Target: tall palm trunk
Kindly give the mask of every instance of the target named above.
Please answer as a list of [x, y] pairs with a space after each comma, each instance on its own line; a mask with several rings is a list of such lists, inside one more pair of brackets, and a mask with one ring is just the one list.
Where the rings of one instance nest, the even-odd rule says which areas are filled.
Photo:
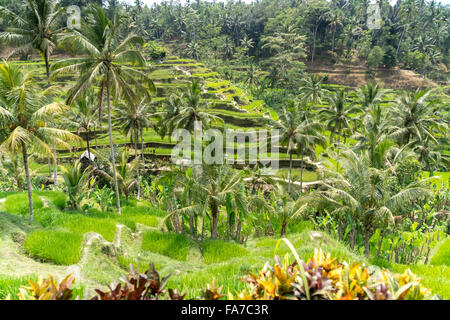
[[211, 234], [211, 238], [213, 239], [217, 239], [218, 237], [218, 233], [217, 229], [218, 225], [218, 208], [217, 204], [213, 199], [210, 206], [212, 217]]
[[301, 161], [301, 167], [300, 184], [300, 190], [302, 194], [303, 192], [303, 179], [304, 163], [304, 156], [302, 152]]
[[52, 174], [51, 162], [51, 158], [49, 155], [48, 160], [48, 177], [51, 178]]
[[145, 154], [144, 141], [143, 132], [143, 128], [140, 129], [141, 143], [141, 154], [142, 162], [145, 168]]
[[337, 155], [336, 168], [336, 172], [339, 173], [339, 161], [340, 151], [339, 147], [340, 141], [340, 131], [338, 134], [338, 142], [336, 147], [337, 151]]
[[45, 51], [43, 52], [45, 64], [46, 70], [46, 78], [48, 87], [50, 87], [50, 69], [48, 53], [49, 52]]
[[370, 227], [366, 227], [365, 229], [364, 242], [364, 248], [365, 256], [368, 257], [370, 256]]
[[[134, 141], [135, 159], [139, 158], [138, 157], [138, 128], [135, 128], [134, 131]], [[139, 201], [140, 197], [140, 193], [141, 189], [140, 184], [140, 177], [139, 166], [136, 171], [137, 179], [137, 189], [138, 187], [137, 194], [137, 198]]]
[[334, 54], [335, 42], [335, 37], [336, 27], [333, 28], [332, 39], [332, 51]]
[[[54, 190], [56, 190], [58, 186], [57, 175], [58, 175], [57, 164], [57, 155], [56, 146], [53, 142], [52, 148], [53, 152], [53, 170], [54, 186]], [[54, 128], [55, 126], [54, 121], [52, 118], [51, 124], [51, 128]]]
[[285, 219], [282, 223], [281, 233], [280, 231], [280, 233], [281, 237], [285, 237], [286, 236], [287, 228], [287, 222]]
[[94, 124], [93, 132], [94, 136], [95, 146], [96, 150], [98, 150], [97, 135], [96, 128]]
[[90, 128], [88, 128], [86, 132], [87, 136], [86, 138], [87, 142], [86, 140], [87, 144], [87, 148], [89, 160], [89, 162], [91, 158], [90, 145], [89, 138], [90, 140]]
[[58, 186], [58, 182], [57, 177], [58, 173], [57, 166], [56, 149], [56, 147], [54, 143], [53, 146], [53, 166], [54, 184], [54, 190], [56, 191]]
[[196, 230], [194, 224], [194, 216], [192, 213], [189, 218], [189, 222], [190, 234], [193, 236], [197, 235], [196, 234]]
[[288, 184], [288, 193], [292, 192], [291, 191], [292, 175], [292, 151], [290, 151], [289, 160], [290, 158], [289, 163], [289, 174], [288, 181], [289, 179]]
[[33, 221], [33, 208], [32, 191], [31, 180], [29, 171], [28, 158], [27, 149], [25, 144], [23, 144], [22, 147], [23, 158], [26, 178], [28, 195], [29, 204], [30, 220]]
[[116, 165], [114, 147], [112, 133], [112, 126], [111, 109], [110, 94], [109, 83], [109, 79], [107, 79], [106, 90], [107, 88], [107, 97], [108, 119], [108, 126], [109, 138], [110, 146], [111, 158], [113, 174], [114, 185], [116, 197], [116, 201], [117, 213], [121, 215], [120, 200], [120, 195], [119, 191], [117, 175], [116, 170]]

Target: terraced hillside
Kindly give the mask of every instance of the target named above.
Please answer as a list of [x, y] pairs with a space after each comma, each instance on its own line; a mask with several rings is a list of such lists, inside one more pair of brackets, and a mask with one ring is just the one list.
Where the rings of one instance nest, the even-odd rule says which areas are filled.
[[[170, 94], [184, 90], [193, 79], [199, 79], [203, 86], [202, 100], [207, 103], [209, 112], [223, 119], [223, 123], [216, 123], [214, 127], [233, 129], [237, 131], [250, 133], [267, 127], [269, 119], [277, 120], [277, 115], [275, 111], [265, 105], [263, 101], [254, 99], [249, 93], [234, 85], [229, 81], [221, 79], [217, 73], [213, 72], [203, 64], [194, 60], [177, 58], [179, 57], [170, 56], [162, 61], [152, 61], [144, 71], [148, 72], [157, 89], [156, 95], [153, 100], [159, 110], [163, 109], [164, 102]], [[167, 136], [163, 138], [151, 128], [144, 132], [144, 151], [146, 158], [158, 158], [162, 159], [170, 157], [172, 150], [176, 143]], [[20, 61], [15, 62], [32, 71], [39, 85], [46, 87], [44, 63], [38, 60], [24, 62]], [[95, 134], [90, 134], [91, 146], [93, 150], [109, 147], [109, 140], [106, 130], [106, 122], [104, 122], [103, 127], [96, 130]], [[66, 92], [73, 82], [75, 75], [66, 74], [52, 78], [52, 84], [63, 87], [62, 92]], [[63, 162], [68, 161], [84, 153], [84, 148], [76, 148], [72, 150], [58, 150], [58, 157]], [[113, 135], [114, 143], [119, 146], [128, 145], [131, 140], [115, 129]], [[280, 148], [279, 154], [267, 154], [268, 157], [277, 157], [281, 159], [281, 166], [288, 167], [286, 149]], [[248, 148], [252, 145], [246, 141], [243, 145], [235, 143], [235, 148]], [[294, 167], [300, 167], [300, 161], [294, 154]], [[40, 164], [44, 164], [47, 159], [39, 159]], [[39, 164], [33, 164], [33, 169], [39, 168]], [[86, 135], [81, 132], [81, 136], [86, 140]], [[39, 171], [44, 173], [47, 168], [43, 168]], [[64, 101], [64, 94], [58, 98]], [[75, 128], [70, 129], [75, 132]]]
[[[202, 63], [191, 59], [182, 59], [175, 56], [169, 56], [161, 61], [152, 61], [143, 71], [148, 72], [157, 89], [156, 95], [153, 100], [159, 110], [163, 109], [165, 101], [170, 94], [185, 89], [193, 79], [199, 79], [203, 85], [202, 100], [208, 104], [209, 112], [223, 119], [224, 123], [215, 123], [216, 127], [233, 129], [239, 131], [250, 132], [266, 128], [269, 119], [277, 120], [277, 113], [262, 101], [254, 99], [250, 94], [230, 81], [221, 79], [218, 73], [213, 72]], [[166, 160], [170, 157], [175, 144], [168, 136], [163, 138], [151, 128], [144, 132], [144, 145], [142, 149], [146, 158], [151, 159], [157, 158]], [[44, 63], [38, 60], [16, 62], [33, 72], [37, 81], [43, 88], [46, 84]], [[93, 150], [109, 147], [109, 140], [106, 130], [106, 121], [102, 128], [98, 128], [95, 133], [90, 136], [90, 145]], [[356, 87], [326, 83], [321, 86], [329, 91], [334, 91], [344, 88], [347, 92], [347, 99], [357, 104]], [[84, 146], [73, 150], [58, 150], [58, 156], [61, 162], [69, 161], [75, 157], [79, 157], [84, 150]], [[75, 75], [67, 74], [55, 77], [51, 83], [65, 88], [62, 92], [66, 92], [73, 82]], [[305, 166], [308, 171], [305, 175], [305, 182], [318, 180], [314, 171], [317, 167], [312, 160], [307, 158]], [[279, 157], [281, 168], [287, 168], [289, 163], [285, 148], [280, 147], [278, 154], [267, 154], [268, 157]], [[114, 143], [119, 146], [130, 145], [130, 140], [117, 130], [113, 130]], [[381, 106], [387, 106], [392, 103], [398, 91], [391, 90], [384, 94]], [[48, 159], [37, 159], [37, 163], [32, 163], [32, 168], [41, 173], [49, 171], [44, 165]], [[245, 141], [244, 145], [235, 144], [235, 149], [248, 148], [252, 145]], [[317, 158], [326, 154], [320, 145], [316, 150]], [[300, 167], [301, 162], [298, 155], [294, 155], [294, 167]], [[443, 154], [447, 157], [450, 153], [449, 146], [443, 146]], [[277, 175], [285, 177], [287, 173], [282, 169]], [[58, 98], [64, 101], [64, 95]], [[80, 135], [86, 139], [85, 134]], [[326, 106], [326, 100], [322, 106]], [[130, 153], [134, 152], [131, 147]]]

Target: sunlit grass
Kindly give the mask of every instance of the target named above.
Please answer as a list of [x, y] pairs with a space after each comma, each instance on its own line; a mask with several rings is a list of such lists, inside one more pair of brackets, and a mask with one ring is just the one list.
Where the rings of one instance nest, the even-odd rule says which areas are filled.
[[149, 251], [170, 257], [177, 260], [182, 261], [186, 261], [189, 249], [189, 241], [187, 237], [183, 235], [179, 234], [165, 234], [153, 231], [148, 231], [143, 235], [142, 242], [142, 249], [145, 251]]
[[61, 230], [43, 229], [32, 232], [25, 241], [24, 246], [25, 250], [33, 257], [46, 261], [50, 261], [56, 264], [63, 265], [69, 265], [77, 263], [80, 257], [82, 240], [83, 238], [82, 234]]
[[242, 246], [235, 243], [221, 240], [210, 240], [201, 242], [201, 250], [203, 255], [204, 263], [208, 264], [227, 261], [234, 258], [248, 255], [249, 251]]

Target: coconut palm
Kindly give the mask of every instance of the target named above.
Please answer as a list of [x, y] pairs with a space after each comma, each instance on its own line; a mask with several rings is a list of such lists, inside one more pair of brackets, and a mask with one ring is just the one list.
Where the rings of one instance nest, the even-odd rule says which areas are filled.
[[68, 167], [62, 167], [63, 176], [67, 192], [69, 199], [69, 204], [73, 210], [78, 210], [79, 205], [86, 195], [86, 192], [89, 186], [91, 180], [90, 175], [91, 171], [88, 167], [83, 171], [81, 162], [77, 159], [72, 166]]
[[300, 99], [305, 100], [314, 104], [314, 105], [322, 103], [322, 97], [326, 94], [326, 90], [322, 88], [321, 83], [322, 85], [323, 78], [316, 74], [312, 74], [304, 79], [299, 89], [300, 95]]
[[344, 16], [342, 11], [338, 9], [332, 11], [330, 11], [326, 18], [329, 27], [331, 27], [332, 31], [332, 52], [334, 52], [335, 46], [335, 36], [337, 28], [343, 26], [343, 20]]
[[44, 104], [48, 100], [36, 87], [30, 73], [25, 73], [16, 66], [3, 62], [0, 66], [0, 126], [6, 130], [6, 134], [0, 147], [12, 153], [16, 154], [21, 153], [23, 158], [28, 193], [30, 216], [30, 220], [33, 220], [33, 211], [32, 190], [28, 159], [29, 154], [35, 154], [43, 156], [53, 156], [50, 145], [62, 146], [68, 149], [72, 148], [69, 142], [80, 142], [81, 140], [78, 136], [64, 130], [47, 127], [48, 118], [56, 114], [60, 114], [67, 111], [67, 107], [59, 103]]
[[[26, 0], [24, 8], [18, 13], [14, 13], [13, 11], [0, 7], [0, 16], [6, 17], [10, 22], [10, 27], [0, 34], [0, 40], [18, 47], [11, 53], [14, 54], [20, 52], [38, 52], [45, 62], [47, 86], [50, 86], [50, 57], [56, 45], [56, 37], [61, 33], [63, 29], [59, 27], [58, 20], [65, 10], [61, 8], [56, 0]], [[57, 172], [56, 147], [53, 146], [54, 186], [56, 190], [57, 187]], [[50, 157], [48, 162], [49, 174], [51, 178], [51, 164]], [[53, 125], [53, 120], [50, 124]]]
[[323, 107], [319, 109], [318, 114], [325, 122], [326, 127], [330, 132], [330, 144], [334, 142], [336, 138], [338, 143], [340, 142], [340, 138], [343, 137], [345, 141], [347, 133], [352, 131], [350, 123], [353, 114], [360, 112], [360, 108], [356, 106], [352, 106], [347, 102], [345, 90], [343, 88], [332, 94], [330, 96], [327, 107]]
[[244, 169], [244, 174], [245, 176], [244, 181], [251, 186], [251, 194], [254, 195], [258, 193], [262, 190], [265, 185], [272, 185], [273, 181], [272, 176], [265, 171], [265, 168], [260, 167], [258, 162], [255, 167], [251, 168], [250, 166]]
[[19, 14], [0, 6], [0, 16], [6, 17], [10, 22], [10, 26], [5, 31], [0, 33], [0, 40], [13, 45], [18, 46], [15, 50], [17, 52], [22, 52], [37, 51], [44, 60], [46, 68], [46, 77], [48, 85], [50, 85], [50, 68], [49, 59], [56, 45], [55, 37], [63, 31], [59, 27], [58, 18], [62, 15], [64, 11], [55, 0], [25, 0], [25, 5], [23, 9]]
[[408, 144], [412, 139], [423, 140], [422, 136], [426, 137], [431, 140], [437, 143], [436, 136], [439, 131], [444, 133], [448, 123], [439, 111], [439, 105], [435, 99], [429, 99], [432, 90], [418, 90], [414, 92], [403, 92], [398, 99], [396, 99], [394, 107], [391, 110], [391, 119], [394, 126], [392, 136], [398, 138], [402, 145]]
[[96, 97], [93, 92], [89, 92], [84, 95], [76, 100], [73, 104], [68, 115], [63, 118], [64, 123], [73, 127], [77, 127], [77, 134], [79, 135], [82, 129], [86, 134], [86, 139], [87, 149], [89, 158], [91, 154], [90, 147], [90, 136], [91, 130], [94, 130], [94, 136], [96, 141], [96, 134], [95, 129], [99, 126], [99, 122], [95, 114], [97, 107], [96, 101]]
[[242, 46], [245, 50], [248, 55], [248, 53], [249, 51], [254, 48], [255, 43], [253, 39], [248, 37], [248, 36], [246, 33], [243, 38], [240, 40], [241, 48]]
[[162, 105], [162, 111], [154, 113], [158, 120], [156, 127], [159, 135], [163, 138], [167, 135], [170, 137], [172, 135], [174, 128], [174, 120], [180, 113], [182, 109], [183, 104], [182, 97], [183, 96], [181, 92], [173, 92], [165, 99]]
[[[322, 127], [319, 123], [305, 118], [300, 111], [294, 101], [290, 101], [288, 108], [284, 107], [283, 108], [278, 121], [271, 121], [274, 128], [279, 130], [279, 137], [278, 137], [280, 144], [287, 146], [287, 153], [289, 156], [289, 161], [288, 194], [291, 190], [292, 178], [292, 160], [294, 152], [299, 152], [302, 159], [302, 175], [303, 173], [303, 162], [304, 156], [309, 155], [316, 144], [325, 144], [325, 138], [321, 135], [320, 131]], [[301, 179], [301, 186], [303, 181]]]
[[[125, 148], [120, 152], [119, 156], [119, 160], [116, 164], [116, 170], [118, 181], [119, 189], [121, 194], [125, 196], [127, 203], [132, 192], [137, 186], [138, 182], [135, 177], [137, 176], [135, 172], [140, 164], [139, 158], [135, 158], [131, 161], [128, 160], [130, 156], [129, 151]], [[110, 181], [114, 181], [114, 178], [109, 175], [106, 171], [97, 169], [95, 172]], [[112, 167], [112, 161], [111, 164]]]
[[383, 93], [377, 84], [374, 84], [370, 82], [364, 86], [360, 87], [357, 94], [358, 100], [361, 106], [362, 110], [366, 111], [367, 110], [369, 109], [371, 105], [377, 104], [381, 102], [384, 93]]
[[285, 238], [286, 234], [288, 225], [294, 221], [299, 218], [304, 214], [306, 210], [308, 205], [305, 201], [305, 199], [301, 197], [295, 200], [290, 196], [289, 191], [287, 194], [285, 191], [278, 183], [271, 194], [272, 196], [271, 200], [273, 205], [269, 207], [272, 214], [277, 217], [281, 220], [281, 225], [280, 236]]
[[[400, 212], [401, 208], [417, 201], [420, 197], [428, 195], [430, 191], [425, 187], [429, 179], [416, 182], [393, 194], [385, 180], [392, 175], [391, 169], [385, 170], [379, 170], [371, 167], [371, 161], [367, 154], [360, 156], [348, 149], [343, 155], [342, 174], [329, 172], [328, 177], [324, 180], [323, 184], [326, 190], [319, 192], [320, 198], [332, 206], [332, 214], [338, 215], [347, 214], [353, 222], [361, 224], [364, 240], [365, 255], [369, 257], [370, 251], [370, 238], [377, 226], [390, 221], [394, 224], [394, 213]], [[354, 225], [350, 237], [350, 244], [353, 249], [358, 229], [356, 225]]]
[[167, 218], [175, 214], [184, 214], [191, 213], [200, 214], [204, 216], [208, 216], [208, 209], [211, 217], [211, 239], [218, 239], [218, 228], [220, 209], [221, 206], [228, 205], [236, 212], [246, 213], [247, 209], [242, 186], [242, 179], [240, 173], [234, 170], [230, 167], [226, 165], [208, 165], [204, 163], [200, 166], [194, 168], [193, 172], [195, 184], [191, 186], [196, 189], [192, 193], [196, 199], [190, 205], [175, 211], [168, 215]]
[[442, 164], [447, 168], [450, 167], [450, 161], [446, 157], [442, 156], [442, 148], [440, 144], [427, 136], [422, 136], [415, 140], [406, 146], [411, 146], [412, 149], [418, 156], [419, 161], [424, 165], [424, 169], [429, 172], [429, 177], [433, 176], [433, 171], [437, 168]]
[[119, 30], [123, 23], [123, 17], [116, 13], [111, 20], [105, 10], [98, 6], [91, 6], [86, 11], [86, 21], [81, 27], [81, 31], [74, 31], [64, 36], [61, 40], [72, 43], [78, 47], [83, 55], [76, 58], [63, 59], [53, 65], [54, 74], [77, 71], [79, 75], [78, 79], [69, 91], [67, 98], [69, 105], [86, 91], [96, 85], [100, 86], [99, 99], [99, 117], [101, 117], [102, 107], [106, 90], [106, 97], [108, 116], [108, 126], [113, 176], [116, 198], [117, 211], [120, 215], [119, 185], [117, 179], [112, 131], [111, 96], [115, 96], [116, 100], [122, 98], [132, 104], [138, 104], [140, 100], [139, 92], [150, 98], [150, 94], [155, 91], [154, 83], [141, 71], [132, 66], [145, 67], [145, 60], [140, 51], [135, 48], [143, 45], [143, 39], [133, 34], [129, 34], [126, 38], [122, 40]]
[[356, 151], [368, 152], [368, 156], [370, 160], [370, 164], [372, 168], [380, 169], [385, 165], [386, 157], [394, 144], [388, 133], [389, 125], [386, 119], [386, 115], [382, 111], [380, 104], [371, 104], [369, 110], [363, 120], [362, 132], [357, 133], [352, 137], [358, 141], [352, 149]]
[[[325, 125], [330, 132], [330, 145], [334, 143], [336, 136], [337, 138], [337, 143], [336, 148], [339, 148], [342, 136], [344, 139], [344, 143], [346, 142], [347, 134], [353, 132], [350, 123], [352, 119], [352, 114], [360, 112], [360, 108], [357, 106], [352, 106], [347, 103], [346, 98], [345, 90], [341, 89], [331, 95], [330, 97], [328, 106], [320, 108], [318, 114], [325, 122]], [[339, 170], [339, 162], [337, 162], [337, 170]]]
[[208, 104], [201, 100], [201, 94], [202, 88], [199, 80], [192, 80], [192, 81], [188, 88], [184, 93], [182, 97], [182, 107], [180, 113], [171, 120], [173, 124], [174, 129], [185, 129], [191, 132], [194, 131], [195, 123], [198, 122], [204, 127], [208, 127], [212, 121], [222, 121], [220, 117], [214, 115], [208, 112]]
[[200, 45], [197, 43], [199, 42], [192, 42], [188, 44], [186, 50], [186, 54], [196, 60], [199, 60], [200, 54]]
[[[138, 159], [138, 144], [139, 136], [142, 135], [142, 145], [143, 143], [143, 135], [142, 133], [144, 128], [148, 128], [150, 125], [154, 126], [153, 122], [150, 119], [153, 113], [153, 111], [149, 104], [148, 105], [144, 98], [139, 105], [129, 104], [128, 105], [120, 104], [115, 109], [116, 115], [114, 119], [114, 122], [119, 129], [128, 137], [134, 145], [135, 159]], [[139, 170], [136, 170], [138, 185], [137, 183], [138, 193], [138, 200], [140, 197], [140, 179]], [[142, 149], [142, 159], [144, 159], [144, 154]]]

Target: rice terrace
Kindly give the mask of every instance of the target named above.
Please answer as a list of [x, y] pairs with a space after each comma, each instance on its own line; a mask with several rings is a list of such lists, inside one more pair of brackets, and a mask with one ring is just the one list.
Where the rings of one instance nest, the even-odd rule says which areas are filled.
[[[282, 0], [235, 1], [0, 0], [0, 300], [415, 300], [450, 300], [450, 5], [448, 1]], [[229, 306], [229, 312], [263, 312], [257, 305], [243, 311]], [[202, 310], [211, 315], [218, 309], [195, 309], [189, 304], [186, 314]]]

